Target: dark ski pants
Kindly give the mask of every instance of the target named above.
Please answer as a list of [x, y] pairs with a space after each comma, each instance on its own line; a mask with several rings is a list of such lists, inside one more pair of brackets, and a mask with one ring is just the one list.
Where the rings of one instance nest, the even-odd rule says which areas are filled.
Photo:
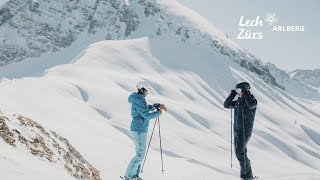
[[247, 144], [251, 136], [252, 132], [252, 130], [245, 133], [245, 137], [243, 137], [243, 133], [242, 132], [238, 132], [236, 131], [234, 136], [235, 152], [237, 158], [240, 164], [240, 168], [241, 178], [245, 179], [249, 179], [253, 178], [253, 176], [250, 161], [247, 155]]

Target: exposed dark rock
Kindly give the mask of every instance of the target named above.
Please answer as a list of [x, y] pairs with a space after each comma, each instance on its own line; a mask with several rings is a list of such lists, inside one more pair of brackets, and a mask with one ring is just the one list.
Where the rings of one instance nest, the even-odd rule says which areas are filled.
[[[61, 136], [55, 132], [46, 130], [45, 128], [36, 122], [28, 118], [21, 116], [14, 116], [10, 118], [4, 116], [0, 116], [0, 137], [2, 137], [4, 141], [10, 145], [18, 148], [22, 145], [29, 150], [32, 155], [47, 159], [50, 163], [59, 163], [63, 164], [63, 168], [70, 174], [74, 177], [78, 179], [84, 179], [101, 180], [100, 176], [100, 172], [89, 163], [84, 158], [70, 143], [67, 139]], [[28, 132], [28, 135], [21, 133], [22, 132]], [[19, 142], [19, 145], [16, 143]], [[11, 128], [14, 127], [15, 129]]]

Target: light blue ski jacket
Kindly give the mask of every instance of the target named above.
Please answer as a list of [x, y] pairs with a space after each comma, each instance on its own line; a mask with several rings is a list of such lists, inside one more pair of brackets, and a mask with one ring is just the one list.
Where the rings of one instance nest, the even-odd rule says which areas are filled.
[[132, 119], [130, 131], [147, 132], [148, 130], [149, 124], [149, 120], [150, 120], [159, 116], [160, 114], [160, 110], [157, 110], [158, 103], [153, 105], [148, 105], [146, 101], [145, 100], [146, 95], [142, 94], [134, 93], [132, 93], [128, 98], [129, 103], [131, 103], [131, 113]]

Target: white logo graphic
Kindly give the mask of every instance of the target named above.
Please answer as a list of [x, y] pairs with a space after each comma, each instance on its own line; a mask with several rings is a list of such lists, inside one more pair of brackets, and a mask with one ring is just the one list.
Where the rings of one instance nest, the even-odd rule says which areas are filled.
[[277, 23], [278, 19], [276, 18], [276, 14], [274, 13], [267, 13], [265, 20], [270, 26], [275, 25], [273, 24]]
[[[263, 39], [264, 35], [264, 31], [266, 31], [266, 29], [261, 29], [261, 26], [262, 27], [266, 24], [270, 27], [272, 27], [272, 31], [275, 32], [301, 32], [305, 31], [305, 27], [300, 25], [282, 25], [278, 22], [279, 18], [277, 16], [274, 12], [271, 13], [267, 12], [266, 16], [265, 21], [261, 20], [259, 15], [254, 18], [247, 18], [243, 16], [240, 17], [239, 24], [239, 33], [237, 37], [237, 39], [244, 40], [258, 40]], [[266, 28], [269, 29], [271, 28]]]

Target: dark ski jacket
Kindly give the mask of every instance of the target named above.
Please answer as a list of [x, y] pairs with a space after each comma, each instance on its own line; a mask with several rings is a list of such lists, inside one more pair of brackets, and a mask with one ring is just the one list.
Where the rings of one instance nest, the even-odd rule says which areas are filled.
[[[246, 133], [251, 133], [253, 127], [256, 110], [257, 105], [257, 101], [254, 96], [249, 92], [251, 91], [244, 91], [244, 92], [243, 96], [238, 98], [237, 100], [232, 100], [236, 97], [236, 92], [234, 90], [225, 101], [224, 103], [224, 107], [226, 108], [230, 108], [230, 109], [234, 108], [234, 129], [236, 133], [242, 133], [244, 129]], [[243, 125], [244, 123], [244, 127], [243, 129]]]

